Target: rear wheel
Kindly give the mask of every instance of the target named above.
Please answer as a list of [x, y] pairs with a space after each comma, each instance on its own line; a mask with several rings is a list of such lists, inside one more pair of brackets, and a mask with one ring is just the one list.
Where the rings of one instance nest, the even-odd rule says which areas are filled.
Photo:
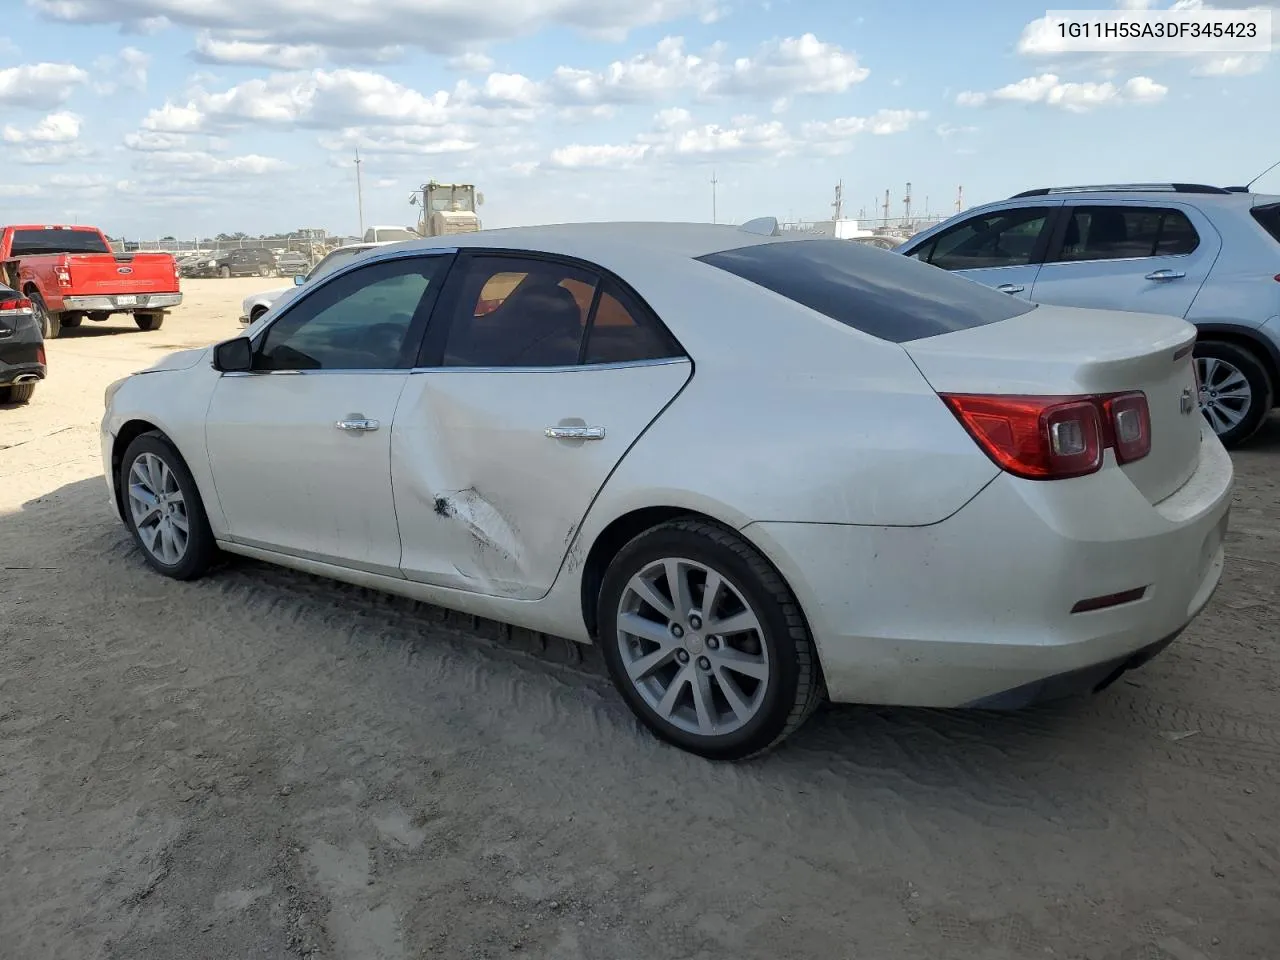
[[19, 404], [28, 402], [33, 395], [36, 384], [32, 381], [23, 383], [0, 387], [0, 403], [9, 404]]
[[135, 313], [134, 318], [136, 325], [143, 331], [152, 331], [160, 329], [163, 323], [164, 315], [162, 312], [149, 312], [145, 313]]
[[61, 326], [63, 329], [76, 328], [80, 326], [83, 320], [82, 315], [76, 315], [64, 314], [61, 319]]
[[61, 318], [59, 314], [49, 311], [39, 293], [32, 289], [28, 294], [32, 307], [32, 311], [41, 329], [42, 335], [45, 340], [57, 339], [61, 330]]
[[726, 528], [692, 519], [667, 522], [636, 537], [619, 552], [605, 574], [599, 597], [598, 618], [601, 649], [616, 687], [640, 720], [661, 739], [709, 759], [739, 761], [769, 750], [801, 725], [821, 700], [822, 692], [815, 647], [794, 596], [778, 574], [755, 549]]
[[259, 276], [265, 278], [270, 277], [271, 271], [269, 267], [265, 265], [260, 265], [258, 273], [259, 273]]
[[162, 574], [173, 579], [188, 580], [198, 578], [210, 568], [216, 555], [216, 546], [197, 487], [187, 466], [172, 444], [159, 432], [150, 432], [135, 438], [127, 448], [121, 463], [119, 481], [127, 524], [149, 565]]
[[219, 276], [225, 279], [231, 277], [231, 269], [227, 266], [222, 266], [219, 271]]
[[1200, 385], [1199, 401], [1201, 412], [1224, 446], [1232, 447], [1248, 439], [1259, 429], [1272, 407], [1273, 385], [1265, 367], [1250, 351], [1235, 344], [1214, 340], [1206, 340], [1196, 343], [1195, 358]]

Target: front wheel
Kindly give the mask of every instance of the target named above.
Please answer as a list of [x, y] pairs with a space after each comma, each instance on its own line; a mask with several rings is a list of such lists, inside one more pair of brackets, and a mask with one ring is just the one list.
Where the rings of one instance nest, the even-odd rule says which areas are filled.
[[219, 276], [224, 279], [231, 277], [231, 269], [227, 266], [222, 266], [219, 271]]
[[216, 555], [216, 546], [196, 484], [184, 461], [169, 441], [159, 432], [150, 432], [133, 439], [122, 459], [119, 479], [126, 522], [147, 563], [161, 574], [174, 579], [187, 580], [198, 578], [210, 568]]
[[1234, 344], [1215, 340], [1204, 340], [1197, 343], [1194, 354], [1200, 386], [1199, 400], [1201, 412], [1224, 446], [1233, 447], [1248, 439], [1260, 428], [1271, 410], [1274, 388], [1266, 369], [1250, 351]]
[[726, 528], [704, 521], [691, 519], [668, 522], [637, 536], [620, 551], [608, 568], [599, 595], [598, 618], [601, 649], [615, 685], [636, 715], [657, 737], [708, 759], [738, 761], [760, 754], [786, 738], [806, 720], [823, 696], [815, 647], [796, 600], [782, 578], [754, 548]]

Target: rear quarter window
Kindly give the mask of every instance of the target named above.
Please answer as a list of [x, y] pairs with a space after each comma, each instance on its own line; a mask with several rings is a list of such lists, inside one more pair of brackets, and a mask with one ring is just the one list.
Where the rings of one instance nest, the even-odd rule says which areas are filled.
[[1280, 203], [1254, 207], [1251, 211], [1253, 217], [1273, 239], [1280, 243]]
[[706, 255], [696, 259], [748, 280], [864, 333], [894, 343], [922, 339], [1009, 319], [1031, 311], [1037, 306], [903, 255], [846, 240], [818, 239], [764, 243]]

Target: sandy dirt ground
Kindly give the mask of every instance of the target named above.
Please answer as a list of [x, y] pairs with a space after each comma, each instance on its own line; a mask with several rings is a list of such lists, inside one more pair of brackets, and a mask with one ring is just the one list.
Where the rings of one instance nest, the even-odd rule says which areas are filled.
[[107, 508], [96, 434], [106, 383], [171, 351], [234, 335], [240, 296], [276, 280], [186, 282], [187, 302], [158, 332], [142, 333], [124, 321], [87, 325], [48, 345], [52, 373], [28, 406], [0, 408], [0, 956], [8, 960], [182, 960], [309, 957], [339, 960], [524, 957], [600, 960], [1066, 958], [1101, 960], [1239, 960], [1280, 956], [1280, 732], [1276, 600], [1280, 568], [1280, 421], [1235, 457], [1239, 478], [1225, 581], [1207, 612], [1166, 654], [1090, 702], [1008, 715], [858, 708], [826, 708], [780, 751], [747, 766], [712, 765], [660, 745], [643, 733], [608, 685], [593, 650], [509, 638], [492, 624], [239, 560], [201, 582], [180, 585], [151, 574]]

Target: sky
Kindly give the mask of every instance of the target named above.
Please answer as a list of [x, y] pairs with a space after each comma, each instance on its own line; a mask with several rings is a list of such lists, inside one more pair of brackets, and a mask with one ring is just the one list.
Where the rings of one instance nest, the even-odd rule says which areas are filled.
[[[908, 181], [915, 213], [951, 214], [962, 186], [964, 207], [1042, 185], [1131, 181], [1247, 182], [1280, 157], [1280, 138], [1268, 112], [1280, 87], [1280, 54], [1068, 54], [1044, 28], [1045, 6], [1016, 0], [200, 0], [0, 0], [0, 222], [94, 223], [113, 236], [146, 238], [275, 233], [311, 226], [346, 235], [359, 229], [354, 151], [360, 150], [364, 224], [413, 224], [409, 194], [427, 179], [473, 183], [484, 196], [484, 226], [616, 219], [722, 221], [829, 218], [836, 184], [844, 182], [845, 216], [877, 215], [888, 189], [891, 215], [899, 217]], [[1166, 7], [1168, 0], [1094, 0], [1093, 6]], [[1280, 194], [1280, 168], [1256, 187]]]

